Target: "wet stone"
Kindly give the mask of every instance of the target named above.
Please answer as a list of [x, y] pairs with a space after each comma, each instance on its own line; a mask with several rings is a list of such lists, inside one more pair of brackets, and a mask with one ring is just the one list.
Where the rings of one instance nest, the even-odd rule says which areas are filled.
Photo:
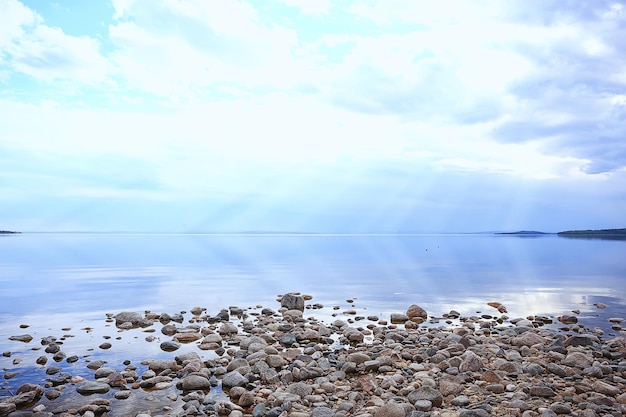
[[9, 340], [22, 342], [27, 343], [29, 343], [34, 338], [29, 334], [25, 334], [21, 335], [17, 335], [11, 336], [10, 335]]
[[76, 392], [82, 395], [88, 395], [100, 393], [107, 393], [111, 387], [105, 383], [95, 382], [87, 381], [89, 382], [84, 382], [76, 386]]
[[161, 351], [162, 350], [166, 352], [172, 352], [177, 350], [180, 348], [181, 344], [177, 342], [173, 341], [165, 341], [160, 344]]

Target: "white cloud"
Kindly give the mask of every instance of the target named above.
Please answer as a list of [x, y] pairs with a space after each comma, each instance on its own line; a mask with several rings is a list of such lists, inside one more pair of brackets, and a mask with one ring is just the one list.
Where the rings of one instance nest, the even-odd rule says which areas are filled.
[[280, 2], [291, 7], [295, 7], [301, 10], [303, 13], [313, 15], [324, 15], [328, 13], [331, 6], [330, 0], [316, 0], [312, 1], [308, 0], [277, 0]]
[[3, 71], [5, 79], [10, 79], [11, 74], [16, 73], [26, 74], [44, 82], [49, 82], [57, 80], [70, 80], [76, 84], [91, 84], [107, 81], [108, 67], [106, 60], [99, 52], [100, 44], [96, 39], [87, 37], [76, 37], [65, 34], [61, 28], [47, 26], [40, 15], [15, 0], [8, 0], [0, 4], [0, 63], [5, 65]]
[[6, 49], [12, 56], [12, 67], [17, 71], [45, 81], [50, 81], [61, 79], [76, 81], [89, 84], [106, 81], [108, 74], [108, 65], [106, 59], [100, 55], [98, 41], [92, 38], [68, 36], [60, 29], [38, 24], [30, 33], [24, 35], [12, 46]]
[[302, 65], [293, 59], [292, 52], [296, 45], [295, 33], [277, 25], [267, 26], [260, 21], [254, 8], [247, 3], [230, 0], [218, 3], [204, 2], [165, 2], [156, 7], [153, 2], [137, 1], [115, 2], [117, 16], [120, 20], [110, 27], [110, 37], [117, 50], [110, 56], [118, 67], [121, 75], [130, 85], [156, 94], [171, 95], [177, 94], [202, 96], [203, 88], [214, 88], [216, 83], [230, 83], [236, 88], [246, 89], [261, 86], [288, 87], [299, 80], [298, 73], [302, 71]]
[[17, 0], [3, 0], [0, 4], [0, 58], [2, 58], [2, 53], [4, 49], [11, 45], [14, 40], [22, 36], [25, 32], [25, 28], [41, 22], [42, 20], [40, 16]]

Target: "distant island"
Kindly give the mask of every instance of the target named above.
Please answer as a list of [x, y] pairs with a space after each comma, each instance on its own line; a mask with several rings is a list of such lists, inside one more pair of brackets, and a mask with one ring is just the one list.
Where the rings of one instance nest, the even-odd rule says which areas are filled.
[[22, 232], [13, 231], [10, 231], [0, 230], [0, 234], [18, 234]]
[[626, 228], [619, 229], [608, 229], [586, 230], [573, 230], [558, 232], [557, 235], [568, 236], [622, 236], [626, 237]]
[[535, 237], [541, 236], [554, 235], [565, 238], [582, 239], [616, 240], [626, 240], [626, 228], [621, 228], [619, 229], [598, 229], [576, 230], [571, 230], [554, 233], [549, 233], [538, 231], [527, 231], [505, 232], [499, 232], [494, 234], [501, 235], [507, 235]]

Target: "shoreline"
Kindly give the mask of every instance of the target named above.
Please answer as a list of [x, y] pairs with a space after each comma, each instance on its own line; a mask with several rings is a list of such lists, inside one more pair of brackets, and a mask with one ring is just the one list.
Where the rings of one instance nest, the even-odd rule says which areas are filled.
[[[107, 316], [104, 323], [115, 328], [118, 336], [108, 336], [80, 355], [66, 355], [73, 335], [59, 335], [37, 339], [25, 333], [10, 336], [18, 348], [29, 347], [41, 354], [35, 363], [23, 363], [17, 353], [3, 352], [3, 370], [4, 384], [0, 390], [0, 417], [25, 410], [56, 415], [84, 415], [135, 416], [146, 412], [155, 415], [227, 415], [231, 417], [330, 417], [334, 416], [393, 417], [518, 415], [533, 416], [548, 410], [558, 414], [601, 415], [611, 412], [626, 413], [626, 343], [622, 317], [614, 320], [615, 336], [579, 325], [575, 314], [558, 317], [509, 318], [502, 303], [488, 303], [489, 313], [465, 317], [454, 310], [436, 319], [415, 304], [388, 317], [358, 316], [355, 310], [334, 311], [335, 319], [326, 323], [315, 318], [315, 312], [328, 307], [310, 303], [312, 297], [296, 293], [279, 296], [280, 308], [257, 307], [245, 309], [232, 306], [211, 317], [204, 308], [196, 307], [182, 314], [124, 312]], [[160, 353], [135, 362], [114, 355], [118, 343], [146, 344], [153, 350], [158, 343]], [[29, 331], [25, 324], [16, 330]]]

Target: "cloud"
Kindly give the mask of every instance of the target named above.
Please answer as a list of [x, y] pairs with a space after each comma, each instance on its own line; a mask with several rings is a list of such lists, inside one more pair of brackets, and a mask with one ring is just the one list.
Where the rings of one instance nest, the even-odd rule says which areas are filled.
[[76, 37], [65, 34], [62, 29], [45, 25], [41, 16], [26, 7], [22, 4], [13, 0], [3, 2], [4, 11], [0, 12], [1, 19], [0, 28], [0, 65], [4, 59], [6, 79], [13, 73], [25, 74], [43, 82], [51, 82], [59, 80], [70, 80], [75, 83], [81, 83], [92, 84], [106, 81], [108, 74], [108, 65], [106, 59], [99, 53], [100, 44], [96, 39], [88, 37]]
[[318, 0], [314, 1], [302, 0], [277, 0], [282, 3], [288, 6], [297, 8], [303, 12], [301, 13], [312, 15], [324, 15], [328, 13], [331, 6], [330, 0]]
[[114, 1], [117, 22], [109, 27], [109, 36], [115, 47], [111, 57], [129, 87], [169, 96], [181, 94], [202, 97], [206, 88], [212, 93], [216, 84], [224, 83], [234, 89], [241, 88], [246, 89], [261, 86], [285, 86], [294, 80], [292, 73], [298, 72], [297, 65], [291, 56], [296, 40], [295, 34], [289, 29], [276, 25], [263, 25], [256, 11], [249, 3], [233, 0], [226, 0], [218, 5], [210, 2], [165, 2], [156, 7], [153, 2], [139, 1]]

